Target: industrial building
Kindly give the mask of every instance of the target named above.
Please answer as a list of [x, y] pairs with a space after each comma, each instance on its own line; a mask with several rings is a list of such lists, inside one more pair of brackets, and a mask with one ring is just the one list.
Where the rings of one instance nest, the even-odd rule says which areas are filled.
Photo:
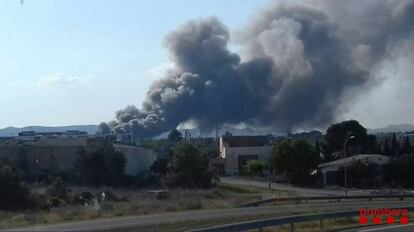
[[155, 158], [152, 150], [128, 144], [120, 144], [110, 135], [103, 136], [93, 135], [89, 135], [84, 131], [46, 132], [24, 131], [19, 133], [17, 137], [0, 137], [0, 159], [8, 159], [14, 161], [29, 174], [38, 175], [42, 173], [74, 173], [78, 170], [80, 157], [84, 154], [97, 148], [107, 142], [113, 143], [115, 150], [122, 152], [125, 156], [126, 162], [125, 170], [128, 175], [136, 175], [149, 169]]
[[217, 170], [218, 174], [222, 175], [235, 176], [242, 175], [244, 170], [243, 168], [248, 160], [260, 160], [266, 163], [271, 154], [272, 146], [272, 136], [221, 136], [219, 142], [219, 150], [220, 154], [219, 157], [211, 161], [211, 163]]

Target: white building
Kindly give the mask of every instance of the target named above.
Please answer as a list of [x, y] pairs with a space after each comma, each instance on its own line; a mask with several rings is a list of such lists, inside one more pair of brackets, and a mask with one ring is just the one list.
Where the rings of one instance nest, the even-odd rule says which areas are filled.
[[361, 154], [329, 162], [323, 163], [317, 166], [322, 176], [322, 184], [325, 185], [334, 183], [333, 176], [335, 176], [337, 172], [342, 170], [345, 167], [351, 167], [351, 166], [359, 163], [366, 164], [376, 164], [381, 166], [386, 164], [390, 161], [390, 157], [378, 154]]
[[267, 136], [221, 136], [220, 139], [219, 149], [220, 155], [220, 159], [223, 160], [224, 166], [224, 174], [226, 175], [235, 176], [241, 174], [244, 166], [248, 160], [260, 160], [265, 162], [269, 159], [271, 152], [272, 148], [271, 141], [271, 137]]

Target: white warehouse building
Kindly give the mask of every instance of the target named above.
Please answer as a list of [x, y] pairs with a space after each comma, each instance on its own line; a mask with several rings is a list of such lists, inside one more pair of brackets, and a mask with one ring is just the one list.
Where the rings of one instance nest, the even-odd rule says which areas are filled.
[[248, 160], [259, 160], [265, 162], [269, 159], [272, 149], [271, 136], [221, 136], [220, 139], [219, 150], [220, 154], [220, 158], [223, 162], [224, 175], [235, 176], [239, 175], [243, 173], [243, 168]]

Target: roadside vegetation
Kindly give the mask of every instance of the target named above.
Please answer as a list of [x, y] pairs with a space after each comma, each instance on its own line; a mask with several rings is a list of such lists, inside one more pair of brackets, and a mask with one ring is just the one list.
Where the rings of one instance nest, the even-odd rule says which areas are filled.
[[[28, 174], [26, 166], [22, 168], [19, 161], [0, 160], [0, 214], [1, 218], [0, 227], [19, 226], [41, 223], [47, 223], [72, 220], [90, 219], [100, 217], [107, 217], [180, 211], [232, 207], [245, 202], [262, 198], [262, 192], [258, 191], [248, 192], [239, 189], [235, 192], [223, 185], [217, 186], [219, 180], [209, 165], [209, 158], [211, 154], [211, 148], [203, 143], [193, 143], [182, 141], [182, 136], [177, 130], [173, 130], [164, 146], [163, 156], [155, 162], [149, 171], [136, 176], [129, 176], [124, 173], [126, 161], [122, 153], [116, 151], [110, 143], [106, 143], [90, 151], [81, 151], [81, 156], [78, 168], [70, 173], [39, 173], [34, 176]], [[151, 188], [164, 193], [159, 195]]]
[[[292, 194], [288, 192], [271, 190], [250, 186], [243, 186], [227, 184], [221, 184], [209, 189], [168, 189], [168, 194], [165, 198], [159, 199], [152, 193], [147, 190], [151, 189], [122, 189], [86, 187], [66, 186], [67, 190], [63, 191], [54, 189], [61, 184], [56, 182], [56, 187], [49, 188], [43, 187], [36, 187], [34, 191], [38, 193], [42, 192], [56, 196], [60, 196], [64, 195], [68, 202], [72, 201], [72, 203], [61, 202], [59, 205], [43, 209], [29, 209], [18, 211], [0, 211], [0, 228], [6, 228], [33, 225], [33, 224], [52, 223], [76, 220], [83, 220], [118, 216], [135, 215], [141, 215], [157, 213], [174, 212], [189, 210], [220, 209], [225, 208], [232, 208], [244, 203], [259, 200], [270, 197], [274, 194], [281, 196], [288, 196]], [[97, 196], [104, 192], [107, 196], [107, 200], [98, 199], [96, 203], [92, 202], [88, 204], [74, 203], [75, 196], [81, 196], [85, 191]]]

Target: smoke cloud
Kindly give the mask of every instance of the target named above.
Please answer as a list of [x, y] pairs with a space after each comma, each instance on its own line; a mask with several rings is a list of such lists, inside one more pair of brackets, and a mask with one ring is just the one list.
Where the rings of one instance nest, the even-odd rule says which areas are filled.
[[190, 120], [202, 128], [211, 128], [217, 125], [244, 123], [251, 126], [271, 128], [286, 132], [299, 128], [308, 128], [325, 126], [334, 120], [339, 105], [351, 101], [350, 96], [344, 99], [347, 91], [369, 86], [382, 62], [393, 57], [403, 44], [413, 44], [414, 14], [414, 1], [390, 1], [382, 0], [354, 1], [334, 1], [328, 0], [303, 3], [274, 2], [268, 7], [257, 14], [237, 38], [242, 48], [240, 55], [228, 50], [230, 38], [229, 29], [216, 18], [211, 18], [189, 21], [166, 36], [165, 45], [175, 66], [163, 78], [154, 82], [151, 86], [141, 108], [130, 106], [116, 113], [116, 122], [112, 126], [115, 132], [127, 132], [132, 130], [135, 136], [142, 138], [154, 136], [178, 126], [179, 124]]

